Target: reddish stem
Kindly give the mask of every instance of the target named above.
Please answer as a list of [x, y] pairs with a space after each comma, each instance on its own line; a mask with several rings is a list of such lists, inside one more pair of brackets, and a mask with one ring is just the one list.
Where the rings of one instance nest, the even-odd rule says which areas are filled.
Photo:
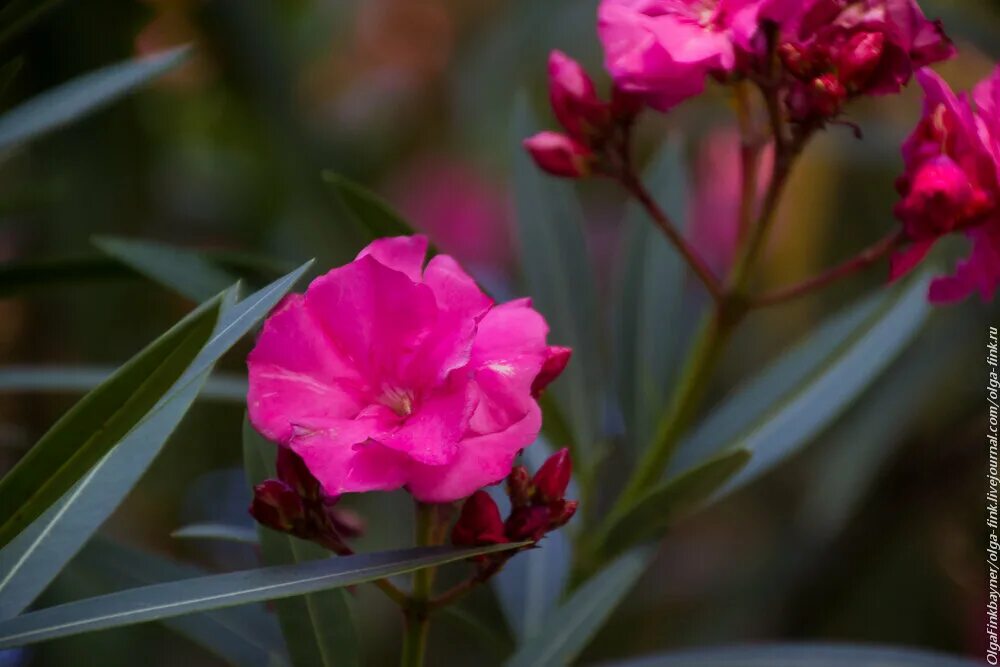
[[898, 229], [844, 262], [804, 281], [757, 297], [752, 300], [750, 307], [757, 308], [779, 304], [819, 290], [843, 278], [865, 269], [882, 259], [905, 240], [905, 235], [902, 229]]

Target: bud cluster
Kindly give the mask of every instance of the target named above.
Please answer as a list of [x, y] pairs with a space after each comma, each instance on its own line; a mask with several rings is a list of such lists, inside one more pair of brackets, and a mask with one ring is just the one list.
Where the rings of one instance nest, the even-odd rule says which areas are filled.
[[360, 518], [351, 511], [334, 508], [338, 498], [325, 495], [318, 480], [312, 475], [299, 456], [287, 448], [279, 446], [276, 464], [277, 479], [267, 479], [254, 487], [254, 495], [249, 511], [256, 521], [269, 528], [320, 544], [338, 553], [350, 551], [344, 540], [360, 536], [363, 531], [363, 524]]
[[604, 102], [598, 96], [593, 82], [581, 65], [557, 49], [551, 53], [548, 64], [549, 98], [555, 117], [566, 132], [543, 131], [525, 140], [524, 145], [540, 168], [553, 175], [571, 178], [583, 177], [590, 174], [599, 156], [617, 127], [630, 123], [642, 108], [641, 99], [617, 88], [613, 90], [610, 102]]
[[914, 2], [901, 2], [893, 10], [878, 1], [868, 6], [837, 0], [814, 3], [801, 17], [797, 30], [783, 39], [776, 52], [789, 82], [787, 88], [787, 107], [792, 120], [799, 123], [820, 123], [839, 114], [845, 102], [856, 96], [896, 93], [907, 83], [916, 69], [952, 57], [954, 48], [938, 22], [927, 20]]
[[[515, 466], [507, 478], [506, 489], [511, 502], [511, 511], [506, 520], [502, 518], [498, 507], [488, 493], [481, 489], [466, 500], [459, 518], [452, 530], [451, 541], [457, 546], [479, 546], [526, 541], [536, 543], [548, 533], [566, 524], [576, 512], [578, 501], [564, 499], [572, 471], [572, 464], [568, 449], [563, 448], [546, 460], [533, 477], [524, 466]], [[496, 569], [515, 552], [505, 552], [474, 559], [485, 569]]]

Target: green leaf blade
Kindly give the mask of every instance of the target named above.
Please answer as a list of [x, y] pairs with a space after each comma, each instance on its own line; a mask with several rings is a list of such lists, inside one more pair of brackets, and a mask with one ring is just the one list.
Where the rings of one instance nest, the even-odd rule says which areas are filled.
[[158, 283], [197, 302], [202, 301], [236, 283], [237, 279], [196, 253], [162, 243], [124, 239], [115, 237], [97, 237], [93, 242], [104, 253]]
[[69, 489], [148, 413], [173, 384], [185, 373], [209, 339], [218, 316], [220, 301], [218, 297], [197, 309], [131, 359], [112, 376], [74, 405], [28, 452], [0, 482], [0, 546], [5, 545]]
[[6, 150], [70, 123], [85, 115], [111, 103], [140, 86], [154, 79], [180, 64], [187, 57], [188, 47], [180, 47], [145, 58], [121, 62], [89, 73], [42, 93], [0, 116], [0, 151]]
[[241, 338], [280, 301], [309, 268], [311, 261], [303, 265], [231, 307], [224, 300], [222, 317], [211, 339], [191, 366], [153, 411], [70, 491], [0, 552], [0, 620], [22, 612], [45, 588], [118, 506], [159, 453], [170, 435], [197, 396], [215, 362]]
[[343, 557], [200, 577], [142, 587], [39, 610], [0, 622], [0, 649], [88, 632], [292, 596], [328, 589], [355, 585], [428, 567], [434, 567], [479, 555], [519, 547], [519, 543], [469, 549], [456, 549], [445, 547], [420, 548]]
[[570, 663], [590, 642], [595, 634], [636, 582], [651, 562], [654, 552], [650, 549], [641, 548], [624, 554], [583, 585], [552, 614], [531, 640], [522, 645], [516, 653], [505, 663], [506, 667], [548, 667]]

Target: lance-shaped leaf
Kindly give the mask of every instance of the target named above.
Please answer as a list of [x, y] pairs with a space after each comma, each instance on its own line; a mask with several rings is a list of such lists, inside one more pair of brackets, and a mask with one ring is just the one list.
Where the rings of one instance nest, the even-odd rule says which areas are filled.
[[130, 240], [112, 237], [97, 237], [93, 242], [103, 252], [151, 279], [197, 302], [204, 300], [236, 282], [235, 278], [197, 253], [158, 242]]
[[147, 414], [190, 365], [210, 337], [218, 315], [220, 300], [217, 298], [198, 308], [135, 356], [106, 381], [85, 396], [56, 422], [0, 482], [0, 546], [5, 545], [71, 487]]
[[647, 568], [653, 556], [653, 550], [646, 548], [640, 548], [624, 554], [587, 582], [551, 614], [530, 640], [520, 647], [507, 663], [506, 667], [548, 667], [570, 663], [589, 643], [599, 629]]
[[180, 47], [145, 58], [129, 60], [99, 69], [58, 86], [31, 99], [0, 116], [0, 152], [72, 122], [84, 115], [103, 107], [175, 67], [186, 58], [188, 47]]
[[473, 556], [516, 548], [524, 544], [516, 543], [466, 549], [443, 547], [419, 548], [342, 557], [193, 578], [138, 588], [43, 609], [0, 622], [0, 649], [88, 632], [268, 600], [278, 599], [317, 591], [354, 585], [465, 559]]
[[[277, 667], [288, 664], [284, 643], [275, 618], [259, 604], [251, 604], [192, 615], [170, 618], [163, 621], [165, 626], [220, 657], [228, 663], [240, 667]], [[67, 570], [67, 574], [81, 576], [97, 593], [207, 575], [205, 571], [192, 565], [178, 563], [159, 555], [138, 550], [104, 539], [95, 539], [82, 550]]]
[[[352, 605], [345, 590], [332, 589], [276, 601], [275, 606], [280, 624], [294, 665], [298, 667], [349, 667], [362, 664], [359, 640]], [[313, 544], [258, 525], [258, 534], [264, 563], [268, 565], [285, 565], [316, 560], [329, 556], [328, 552]], [[275, 476], [276, 446], [255, 432], [247, 419], [243, 422], [243, 456], [248, 480], [252, 486]]]
[[[686, 331], [698, 318], [683, 318], [685, 268], [680, 256], [638, 203], [630, 202], [625, 220], [626, 240], [621, 260], [615, 311], [616, 389], [624, 422], [626, 446], [634, 455], [650, 442], [673, 379]], [[671, 140], [659, 150], [643, 176], [644, 182], [681, 232], [686, 222], [685, 195], [689, 188], [680, 140]]]
[[607, 663], [602, 663], [601, 667], [853, 667], [859, 666], [880, 667], [972, 667], [981, 663], [958, 657], [935, 652], [900, 647], [869, 645], [805, 643], [789, 643], [785, 644], [754, 644], [690, 649]]
[[24, 610], [43, 590], [120, 503], [152, 462], [197, 395], [213, 364], [273, 308], [310, 266], [311, 261], [224, 311], [214, 334], [192, 365], [152, 412], [66, 495], [12, 542], [0, 551], [0, 619], [12, 617]]
[[[41, 366], [11, 365], [0, 368], [0, 393], [82, 393], [92, 390], [114, 374], [115, 368], [98, 366]], [[247, 381], [245, 376], [226, 373], [217, 373], [209, 378], [199, 396], [203, 400], [244, 403], [247, 395]]]
[[[323, 180], [331, 186], [350, 219], [357, 229], [371, 240], [383, 237], [410, 235], [415, 233], [413, 227], [402, 216], [376, 195], [359, 184], [341, 175], [331, 171], [323, 171]], [[435, 254], [436, 250], [432, 246], [429, 250], [430, 254]]]
[[603, 557], [610, 557], [640, 542], [661, 537], [674, 522], [700, 505], [750, 462], [751, 454], [747, 449], [740, 448], [722, 453], [655, 488], [642, 498], [634, 507], [615, 522], [606, 535], [597, 541], [601, 548]]
[[511, 146], [516, 146], [513, 161], [513, 177], [520, 261], [526, 284], [534, 305], [545, 317], [551, 328], [550, 342], [573, 347], [573, 357], [560, 379], [548, 389], [558, 401], [573, 433], [574, 458], [579, 469], [585, 474], [596, 459], [598, 444], [602, 437], [604, 406], [599, 329], [600, 318], [583, 229], [584, 217], [571, 185], [541, 172], [521, 147], [522, 140], [535, 132], [539, 127], [528, 106], [527, 99], [522, 96], [518, 102], [512, 125]]
[[208, 522], [204, 522], [186, 525], [173, 531], [171, 537], [179, 539], [195, 539], [223, 541], [254, 545], [259, 543], [257, 533], [253, 528], [231, 524]]

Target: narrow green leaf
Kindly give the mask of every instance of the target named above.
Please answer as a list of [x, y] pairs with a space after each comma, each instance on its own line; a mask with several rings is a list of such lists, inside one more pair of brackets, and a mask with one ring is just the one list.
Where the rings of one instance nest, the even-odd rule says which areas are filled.
[[713, 497], [713, 501], [736, 490], [756, 479], [808, 444], [831, 423], [875, 380], [915, 337], [931, 312], [926, 296], [929, 274], [925, 273], [895, 290], [893, 297], [879, 314], [854, 333], [850, 341], [825, 363], [820, 371], [770, 409], [764, 419], [731, 446], [748, 449], [753, 455], [749, 463], [735, 475]]
[[754, 644], [690, 649], [607, 663], [603, 663], [601, 667], [855, 667], [859, 666], [878, 667], [972, 667], [981, 663], [966, 659], [935, 652], [899, 647], [867, 645], [805, 643], [789, 643], [785, 644]]
[[284, 598], [332, 588], [350, 586], [461, 560], [478, 555], [516, 548], [518, 543], [466, 549], [443, 547], [419, 548], [335, 558], [200, 577], [142, 587], [34, 611], [0, 623], [0, 649], [88, 632], [268, 600]]
[[816, 373], [830, 357], [850, 341], [852, 336], [893, 301], [894, 295], [887, 291], [881, 291], [875, 295], [863, 299], [826, 320], [811, 334], [754, 377], [739, 386], [717, 406], [682, 441], [668, 468], [668, 476], [675, 476], [709, 458], [765, 417], [770, 408]]
[[13, 0], [0, 9], [0, 45], [5, 45], [13, 39], [25, 33], [27, 29], [46, 16], [66, 0]]
[[546, 318], [551, 328], [550, 341], [573, 348], [573, 358], [560, 380], [549, 389], [561, 405], [573, 431], [574, 459], [585, 473], [597, 458], [597, 446], [602, 437], [602, 419], [604, 408], [599, 329], [599, 318], [595, 289], [583, 229], [584, 217], [570, 185], [541, 172], [521, 147], [522, 140], [536, 131], [539, 125], [531, 112], [523, 94], [519, 99], [512, 124], [511, 146], [517, 146], [513, 161], [513, 179], [521, 265], [527, 287], [535, 306]]
[[601, 539], [601, 548], [605, 557], [613, 556], [640, 542], [658, 538], [678, 519], [700, 505], [724, 484], [747, 465], [751, 458], [751, 453], [744, 448], [724, 452], [653, 489], [647, 494], [627, 513], [615, 522], [605, 538]]
[[[223, 659], [228, 663], [242, 667], [280, 666], [288, 664], [283, 640], [275, 618], [260, 605], [254, 604], [165, 619], [164, 625]], [[158, 555], [137, 550], [103, 539], [95, 539], [85, 547], [73, 561], [67, 572], [84, 576], [96, 591], [129, 588], [206, 575], [205, 571], [195, 566], [181, 564]]]
[[209, 338], [218, 316], [220, 299], [216, 298], [197, 309], [121, 367], [115, 374], [83, 398], [61, 418], [28, 452], [0, 482], [0, 546], [5, 545], [73, 485], [146, 415], [189, 366]]
[[[630, 202], [625, 219], [626, 238], [615, 302], [616, 376], [616, 386], [625, 426], [627, 447], [634, 453], [642, 450], [651, 440], [673, 379], [683, 338], [684, 265], [679, 255], [638, 204]], [[686, 194], [689, 189], [680, 140], [670, 140], [659, 150], [642, 178], [678, 228], [683, 231], [686, 220]]]
[[523, 645], [507, 663], [507, 667], [551, 667], [570, 663], [590, 642], [596, 633], [643, 573], [651, 561], [654, 553], [652, 549], [640, 548], [622, 555], [580, 588], [554, 612], [549, 617], [533, 638]]
[[70, 123], [82, 116], [109, 104], [140, 86], [154, 79], [178, 65], [187, 57], [188, 47], [180, 47], [145, 58], [129, 60], [99, 69], [58, 86], [27, 101], [0, 116], [0, 151], [6, 150]]
[[[140, 278], [142, 274], [116, 259], [100, 254], [58, 256], [0, 263], [0, 297], [21, 292], [25, 290], [64, 284], [78, 285], [91, 282]], [[237, 275], [259, 277], [268, 280], [286, 273], [295, 267], [263, 257], [225, 251], [206, 250], [195, 253], [207, 261]]]
[[[324, 181], [332, 187], [350, 219], [358, 229], [371, 240], [384, 237], [411, 235], [415, 233], [413, 227], [397, 212], [374, 193], [344, 176], [331, 171], [324, 171], [322, 175]], [[437, 253], [435, 249], [430, 248], [431, 254]]]
[[[362, 664], [360, 643], [351, 602], [345, 590], [333, 589], [276, 601], [277, 614], [294, 665], [298, 667], [345, 667]], [[263, 560], [266, 565], [286, 565], [317, 560], [329, 557], [329, 553], [314, 544], [258, 526], [258, 534]], [[275, 445], [267, 441], [252, 428], [247, 419], [243, 422], [243, 451], [248, 480], [252, 486], [274, 475]]]
[[122, 501], [162, 448], [170, 434], [187, 411], [215, 362], [266, 315], [309, 268], [310, 262], [229, 308], [225, 300], [219, 323], [211, 339], [188, 370], [151, 413], [68, 493], [0, 552], [0, 620], [22, 612], [36, 598]]
[[224, 541], [255, 545], [259, 544], [257, 533], [253, 528], [229, 524], [205, 522], [186, 525], [173, 531], [171, 537], [179, 539], [195, 539]]
[[236, 278], [211, 263], [199, 254], [166, 244], [148, 241], [140, 241], [111, 237], [96, 237], [93, 242], [100, 250], [140, 273], [172, 290], [197, 302], [203, 301], [236, 282]]
[[[58, 367], [13, 365], [0, 368], [0, 393], [29, 393], [33, 392], [70, 393], [86, 392], [96, 387], [113, 375], [115, 368], [91, 366]], [[244, 403], [247, 392], [247, 382], [244, 376], [218, 372], [208, 379], [200, 395], [201, 399], [225, 402]]]

